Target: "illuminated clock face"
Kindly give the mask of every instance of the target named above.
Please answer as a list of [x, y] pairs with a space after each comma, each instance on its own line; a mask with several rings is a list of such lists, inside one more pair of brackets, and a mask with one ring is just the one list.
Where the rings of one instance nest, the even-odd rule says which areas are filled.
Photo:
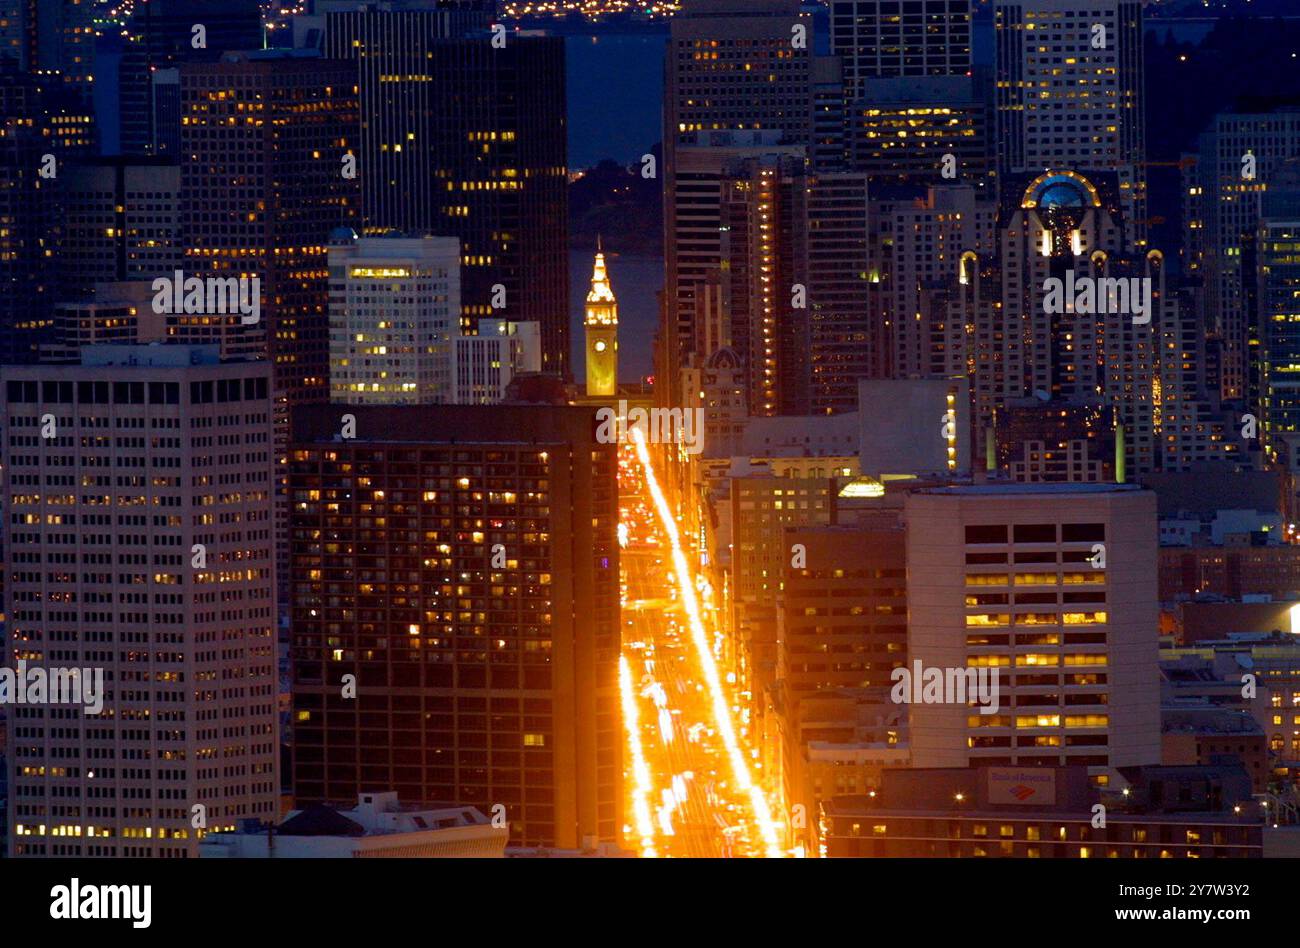
[[602, 340], [603, 341], [597, 341], [594, 346], [596, 352], [604, 352], [607, 347], [606, 343]]

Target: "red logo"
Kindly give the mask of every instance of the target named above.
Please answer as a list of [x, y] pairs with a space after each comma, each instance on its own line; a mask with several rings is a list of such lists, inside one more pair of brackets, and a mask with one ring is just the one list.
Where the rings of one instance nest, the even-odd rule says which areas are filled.
[[1018, 800], [1022, 802], [1035, 794], [1035, 790], [1022, 784], [1017, 785], [1008, 791]]

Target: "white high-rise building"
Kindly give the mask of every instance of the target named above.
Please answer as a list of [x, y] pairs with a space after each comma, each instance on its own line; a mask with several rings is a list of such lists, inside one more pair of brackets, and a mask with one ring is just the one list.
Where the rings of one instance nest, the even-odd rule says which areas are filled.
[[337, 237], [329, 249], [330, 289], [330, 400], [350, 404], [445, 404], [453, 401], [453, 338], [458, 332], [460, 297], [460, 246], [457, 238], [426, 236], [417, 238], [390, 236], [357, 239], [350, 233]]
[[984, 702], [991, 713], [955, 700], [914, 702], [908, 706], [913, 767], [1087, 765], [1095, 776], [1113, 776], [1115, 768], [1160, 762], [1157, 581], [1153, 567], [1157, 550], [1156, 496], [1135, 486], [1095, 484], [993, 484], [919, 490], [906, 499], [908, 585], [908, 658], [925, 669], [982, 670], [998, 673], [997, 703]]
[[267, 361], [219, 361], [217, 346], [88, 346], [79, 365], [6, 366], [0, 374], [0, 416], [5, 419], [4, 546], [7, 557], [5, 666], [53, 675], [76, 667], [82, 683], [103, 682], [97, 702], [56, 703], [8, 698], [9, 855], [17, 857], [193, 857], [204, 830], [233, 829], [241, 819], [274, 820], [280, 792], [276, 658], [271, 368]]

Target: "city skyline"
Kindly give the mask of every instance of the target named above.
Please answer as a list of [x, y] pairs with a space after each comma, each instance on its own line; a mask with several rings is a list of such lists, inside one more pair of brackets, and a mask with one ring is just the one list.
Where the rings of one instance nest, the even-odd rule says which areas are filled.
[[[1006, 874], [955, 881], [954, 907], [1039, 881], [1032, 859], [1062, 866], [1082, 925], [1133, 918], [1246, 919], [1274, 914], [1280, 890], [1236, 888], [1300, 855], [1300, 15], [1256, 11], [1247, 0], [682, 0], [674, 3], [460, 0], [0, 0], [0, 858], [53, 920], [110, 917], [173, 929], [178, 887], [239, 859], [259, 881], [263, 860], [297, 858], [304, 870], [267, 895], [317, 891], [333, 859], [687, 860], [857, 858], [869, 881], [933, 895], [953, 859], [1001, 859]], [[562, 896], [581, 911], [629, 879], [615, 868], [588, 894]], [[1239, 870], [1228, 889], [1182, 889]], [[423, 906], [401, 900], [384, 915], [405, 921]], [[1128, 860], [1173, 859], [1157, 877]], [[367, 903], [393, 869], [375, 863]]]

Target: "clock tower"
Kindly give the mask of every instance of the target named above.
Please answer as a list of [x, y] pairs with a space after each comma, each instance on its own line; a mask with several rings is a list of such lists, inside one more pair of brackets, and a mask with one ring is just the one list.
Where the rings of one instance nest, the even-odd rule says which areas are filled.
[[617, 302], [610, 285], [599, 237], [590, 290], [586, 298], [585, 320], [586, 362], [586, 397], [611, 397], [617, 394], [617, 324]]

